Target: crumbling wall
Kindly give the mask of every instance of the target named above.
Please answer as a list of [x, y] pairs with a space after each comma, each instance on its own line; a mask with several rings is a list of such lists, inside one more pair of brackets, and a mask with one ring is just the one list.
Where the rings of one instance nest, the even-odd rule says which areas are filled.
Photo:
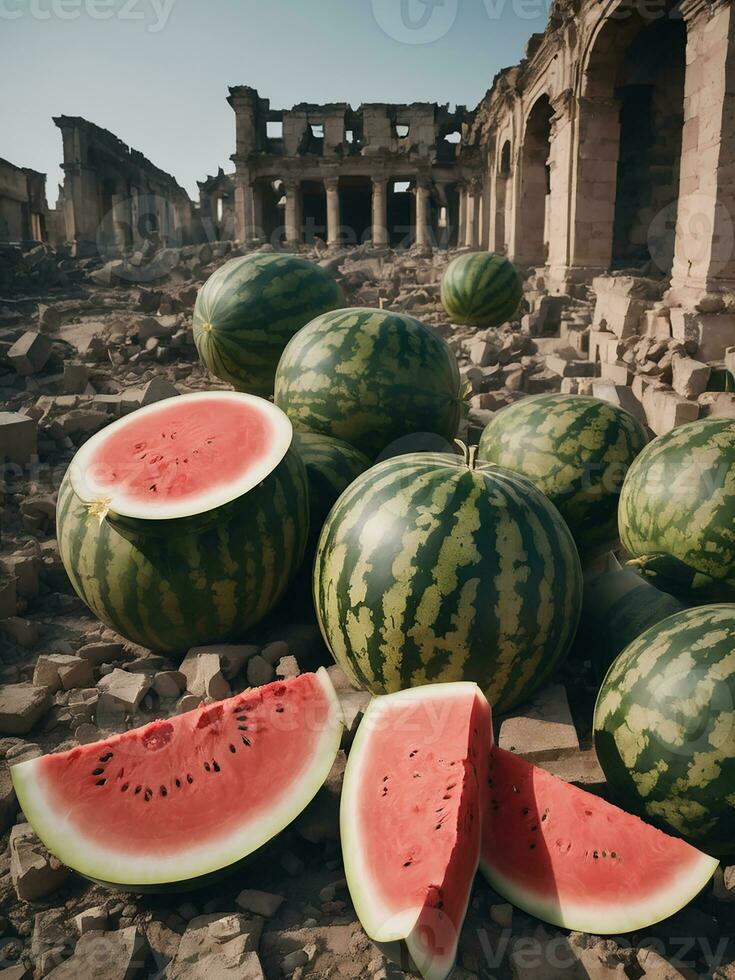
[[111, 133], [79, 117], [60, 116], [53, 119], [63, 135], [63, 162], [64, 180], [61, 198], [67, 239], [77, 254], [102, 252], [113, 256], [148, 241], [164, 245], [180, 245], [194, 241], [198, 236], [194, 207], [186, 192], [171, 175], [159, 169], [138, 151], [130, 148]]
[[46, 200], [45, 187], [46, 175], [28, 168], [21, 168], [0, 158], [0, 242], [42, 242], [47, 240], [47, 219], [49, 210]]

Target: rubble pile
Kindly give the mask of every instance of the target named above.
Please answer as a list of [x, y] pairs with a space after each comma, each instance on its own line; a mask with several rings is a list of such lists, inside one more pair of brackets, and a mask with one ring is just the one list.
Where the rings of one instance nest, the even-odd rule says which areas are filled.
[[[171, 980], [332, 977], [386, 979], [404, 976], [365, 938], [349, 899], [339, 850], [338, 801], [346, 754], [368, 700], [336, 666], [328, 668], [347, 718], [343, 746], [329, 780], [310, 807], [270, 850], [233, 876], [194, 892], [161, 896], [116, 894], [72, 874], [47, 852], [19, 811], [8, 766], [48, 751], [67, 749], [281, 678], [289, 678], [329, 661], [306, 595], [298, 593], [241, 645], [192, 648], [181, 663], [131, 644], [93, 619], [65, 578], [55, 541], [56, 490], [75, 449], [109, 421], [157, 400], [218, 385], [199, 364], [190, 326], [197, 288], [222, 261], [245, 250], [227, 242], [174, 249], [144, 249], [124, 259], [73, 258], [40, 246], [27, 253], [3, 247], [0, 263], [0, 455], [4, 461], [0, 569], [0, 980], [166, 977]], [[314, 247], [303, 252], [337, 275], [352, 305], [395, 308], [434, 326], [457, 353], [470, 402], [469, 426], [479, 429], [497, 409], [525, 395], [549, 391], [587, 392], [619, 403], [659, 432], [699, 415], [732, 414], [735, 394], [727, 390], [735, 356], [704, 313], [682, 315], [668, 308], [656, 282], [629, 276], [604, 277], [576, 296], [549, 296], [539, 274], [527, 278], [525, 310], [503, 329], [476, 330], [450, 325], [440, 303], [440, 281], [452, 254], [418, 247], [405, 253], [371, 245], [345, 250]], [[732, 980], [735, 969], [735, 869], [727, 866], [695, 904], [644, 934], [609, 940], [551, 929], [504, 903], [482, 880], [477, 881], [461, 943], [456, 977], [528, 980], [583, 977], [663, 980], [701, 976]], [[498, 744], [594, 792], [605, 788], [589, 735], [596, 683], [574, 662], [531, 704], [499, 721]]]

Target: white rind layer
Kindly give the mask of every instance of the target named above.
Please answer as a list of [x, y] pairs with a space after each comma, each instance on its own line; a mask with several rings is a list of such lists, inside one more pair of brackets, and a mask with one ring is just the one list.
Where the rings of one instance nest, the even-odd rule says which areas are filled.
[[[340, 832], [345, 873], [354, 907], [365, 932], [374, 942], [387, 945], [398, 942], [404, 942], [409, 953], [425, 980], [446, 980], [455, 962], [459, 936], [445, 957], [434, 956], [431, 964], [422, 964], [424, 953], [417, 927], [424, 908], [420, 907], [399, 910], [389, 909], [379, 900], [379, 890], [364, 860], [356, 818], [361, 786], [360, 771], [362, 763], [370, 749], [370, 741], [373, 730], [379, 727], [383, 716], [397, 706], [421, 702], [445, 701], [453, 695], [474, 699], [482, 694], [477, 685], [471, 682], [457, 682], [425, 686], [375, 698], [370, 704], [361, 723], [351, 748], [345, 772], [340, 809]], [[464, 913], [471, 898], [469, 888]]]
[[142, 408], [106, 427], [89, 439], [76, 454], [69, 468], [71, 483], [75, 493], [83, 502], [90, 505], [104, 503], [104, 508], [114, 515], [135, 520], [171, 520], [197, 516], [209, 512], [234, 501], [258, 485], [275, 469], [285, 456], [293, 441], [293, 426], [284, 412], [266, 399], [245, 393], [228, 391], [209, 391], [178, 396], [175, 401], [178, 406], [204, 399], [231, 402], [233, 406], [246, 404], [261, 411], [271, 422], [272, 446], [265, 458], [252, 466], [242, 478], [207, 493], [197, 494], [195, 501], [148, 503], [129, 499], [122, 488], [95, 480], [92, 470], [95, 454], [109, 437], [134, 421], [138, 423], [143, 417], [153, 417], [163, 409], [169, 409], [173, 399], [167, 399]]
[[702, 853], [698, 859], [663, 883], [658, 893], [639, 900], [632, 893], [625, 904], [602, 904], [589, 901], [579, 904], [568, 902], [560, 903], [557, 898], [545, 898], [520, 887], [492, 867], [487, 860], [480, 859], [481, 872], [496, 892], [520, 909], [544, 921], [562, 928], [599, 935], [619, 935], [647, 928], [673, 915], [691, 901], [711, 879], [720, 862]]
[[[340, 746], [343, 729], [343, 716], [338, 698], [326, 670], [320, 667], [316, 675], [330, 705], [329, 716], [313, 753], [305, 759], [301, 773], [283, 789], [280, 797], [274, 799], [270, 810], [245, 823], [235, 832], [222, 839], [167, 855], [140, 855], [97, 844], [78, 832], [69, 816], [56, 811], [45, 791], [43, 777], [39, 775], [41, 759], [34, 759], [11, 767], [11, 776], [20, 806], [38, 836], [52, 854], [72, 869], [91, 879], [122, 886], [155, 887], [194, 879], [229, 867], [260, 848], [291, 823], [314, 797], [328, 776]], [[134, 845], [134, 835], [129, 842]]]

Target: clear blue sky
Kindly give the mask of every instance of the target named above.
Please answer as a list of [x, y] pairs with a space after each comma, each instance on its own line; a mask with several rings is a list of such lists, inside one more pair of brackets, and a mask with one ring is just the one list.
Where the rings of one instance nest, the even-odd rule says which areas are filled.
[[0, 157], [47, 173], [49, 204], [55, 204], [62, 136], [50, 120], [54, 114], [80, 115], [108, 129], [176, 177], [194, 197], [197, 180], [221, 166], [230, 169], [229, 156], [234, 150], [234, 115], [225, 100], [228, 85], [251, 84], [278, 109], [301, 101], [392, 102], [433, 101], [475, 105], [487, 90], [496, 71], [519, 60], [528, 37], [546, 26], [548, 0], [0, 0]]

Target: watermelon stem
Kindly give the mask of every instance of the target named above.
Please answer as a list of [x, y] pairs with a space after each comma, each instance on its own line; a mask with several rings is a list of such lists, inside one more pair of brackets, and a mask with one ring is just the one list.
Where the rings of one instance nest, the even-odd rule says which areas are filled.
[[98, 518], [100, 527], [108, 514], [112, 498], [108, 497], [100, 497], [88, 504], [88, 507], [90, 515]]
[[454, 442], [460, 448], [466, 464], [470, 470], [474, 470], [476, 468], [477, 458], [479, 450], [479, 446], [469, 446], [460, 439], [455, 439]]

